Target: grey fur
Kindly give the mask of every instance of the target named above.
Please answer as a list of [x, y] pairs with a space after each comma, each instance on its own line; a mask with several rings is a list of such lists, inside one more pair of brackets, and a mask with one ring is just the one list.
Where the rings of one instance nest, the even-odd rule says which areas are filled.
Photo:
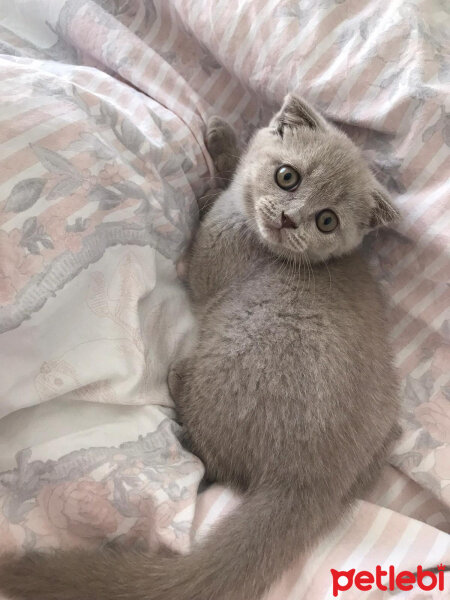
[[[188, 280], [201, 327], [195, 354], [172, 369], [169, 382], [191, 449], [203, 459], [209, 478], [227, 484], [243, 494], [243, 504], [187, 556], [150, 556], [110, 551], [95, 553], [57, 552], [49, 557], [35, 553], [8, 563], [0, 570], [0, 587], [13, 598], [47, 600], [257, 600], [301, 552], [307, 551], [336, 524], [354, 500], [366, 491], [377, 476], [392, 442], [398, 435], [398, 397], [380, 292], [356, 247], [370, 228], [390, 221], [398, 215], [352, 143], [301, 100], [291, 95], [268, 127], [257, 132], [228, 189], [220, 195], [201, 224], [192, 249]], [[282, 191], [275, 183], [274, 170], [286, 162], [302, 173], [303, 182], [295, 192]], [[334, 233], [322, 234], [315, 225], [315, 214], [326, 207], [338, 213], [340, 226]], [[230, 138], [216, 139], [215, 155], [232, 154]], [[282, 211], [288, 214], [297, 228], [279, 229]]]

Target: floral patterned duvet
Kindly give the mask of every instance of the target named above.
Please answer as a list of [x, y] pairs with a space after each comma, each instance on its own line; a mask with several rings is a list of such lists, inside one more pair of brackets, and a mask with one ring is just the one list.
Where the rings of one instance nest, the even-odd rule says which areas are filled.
[[[182, 448], [166, 383], [168, 365], [190, 348], [195, 326], [182, 282], [183, 254], [197, 225], [197, 199], [210, 193], [212, 164], [203, 142], [206, 117], [219, 113], [235, 127], [244, 143], [291, 89], [303, 95], [343, 127], [362, 148], [404, 215], [398, 227], [368, 238], [364, 249], [389, 299], [392, 337], [402, 382], [404, 432], [376, 489], [314, 552], [291, 567], [269, 596], [270, 600], [330, 599], [332, 569], [374, 570], [377, 564], [415, 571], [418, 564], [430, 567], [450, 562], [450, 440], [449, 217], [450, 133], [446, 103], [449, 87], [448, 51], [449, 7], [445, 0], [402, 0], [388, 4], [374, 0], [241, 0], [105, 0], [14, 0], [0, 8], [0, 551], [79, 545], [92, 548], [113, 540], [150, 549], [164, 543], [182, 552], [240, 500], [217, 485], [203, 490], [201, 462]], [[360, 598], [355, 588], [344, 593], [347, 599]], [[392, 597], [375, 589], [367, 597]], [[425, 597], [413, 589], [407, 598]]]

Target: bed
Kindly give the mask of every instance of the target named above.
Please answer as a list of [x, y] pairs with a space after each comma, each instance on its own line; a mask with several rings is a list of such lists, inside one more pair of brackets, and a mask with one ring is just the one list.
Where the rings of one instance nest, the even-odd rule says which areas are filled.
[[[196, 327], [184, 286], [185, 253], [198, 221], [197, 201], [214, 192], [213, 166], [203, 141], [207, 117], [218, 113], [235, 128], [243, 145], [290, 90], [302, 95], [347, 132], [363, 150], [403, 215], [399, 225], [367, 237], [363, 248], [388, 298], [391, 333], [401, 380], [403, 433], [375, 489], [357, 504], [349, 517], [309, 555], [300, 557], [268, 595], [267, 600], [327, 600], [333, 596], [330, 569], [375, 571], [376, 564], [409, 571], [450, 563], [450, 290], [449, 229], [450, 153], [448, 36], [450, 17], [446, 0], [400, 0], [388, 3], [374, 0], [101, 0], [14, 0], [0, 10], [0, 552], [78, 546], [93, 548], [111, 542], [151, 549], [163, 544], [183, 553], [240, 501], [229, 489], [202, 483], [203, 465], [179, 443], [179, 428], [165, 381], [170, 363], [189, 351]], [[366, 598], [441, 598], [447, 593], [372, 589]], [[354, 587], [342, 594], [346, 600], [361, 597]]]

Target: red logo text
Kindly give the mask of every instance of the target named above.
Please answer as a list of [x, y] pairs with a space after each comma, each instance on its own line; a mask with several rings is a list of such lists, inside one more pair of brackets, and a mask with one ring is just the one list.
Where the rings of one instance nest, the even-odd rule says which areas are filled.
[[436, 569], [430, 570], [424, 570], [420, 564], [416, 572], [406, 571], [395, 572], [394, 566], [389, 566], [387, 570], [383, 570], [381, 566], [377, 565], [374, 573], [367, 571], [362, 571], [356, 572], [354, 568], [347, 571], [339, 571], [331, 568], [331, 573], [333, 581], [333, 596], [337, 597], [339, 592], [348, 590], [354, 586], [361, 591], [370, 591], [375, 587], [382, 591], [388, 590], [392, 591], [396, 589], [404, 591], [412, 590], [415, 585], [422, 590], [427, 591], [435, 589], [442, 591], [444, 590], [444, 572], [446, 569], [445, 565], [440, 564]]

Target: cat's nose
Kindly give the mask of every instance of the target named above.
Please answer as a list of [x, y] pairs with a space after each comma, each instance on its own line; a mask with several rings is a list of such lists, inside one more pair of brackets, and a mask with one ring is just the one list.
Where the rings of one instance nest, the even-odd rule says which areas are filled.
[[281, 215], [281, 228], [297, 228], [297, 226], [293, 220], [287, 215], [283, 211]]

